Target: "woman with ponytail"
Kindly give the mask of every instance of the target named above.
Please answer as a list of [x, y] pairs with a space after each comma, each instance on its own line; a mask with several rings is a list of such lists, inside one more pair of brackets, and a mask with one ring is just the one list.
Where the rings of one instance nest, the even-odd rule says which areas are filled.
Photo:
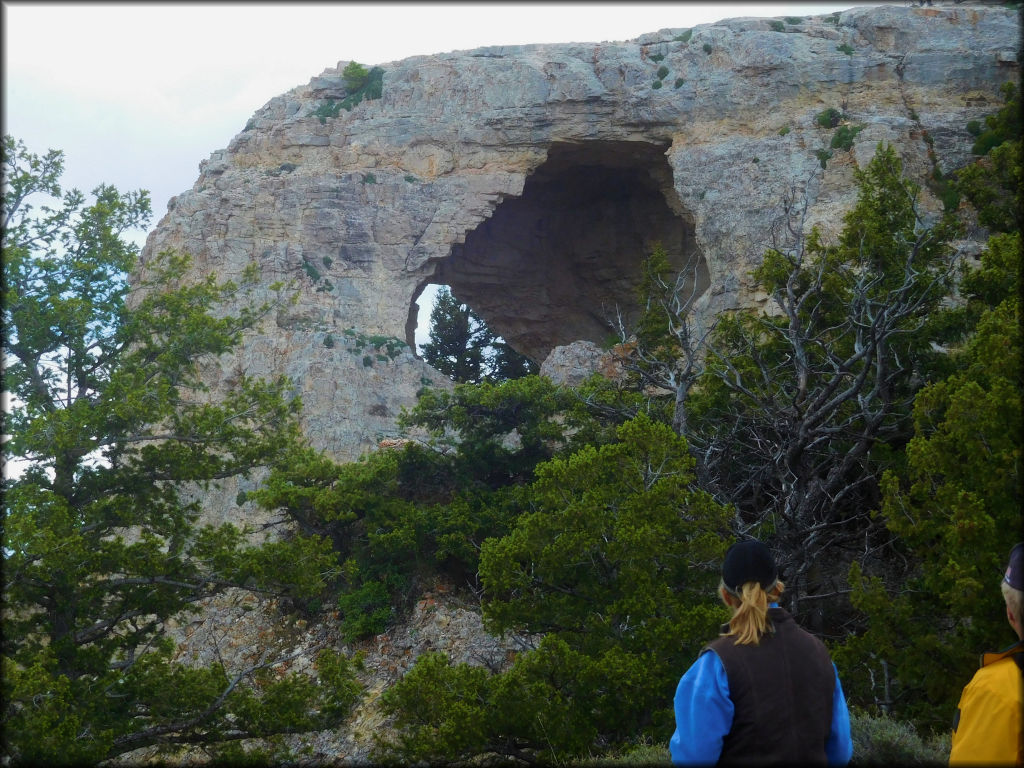
[[726, 552], [718, 594], [734, 613], [719, 638], [708, 644], [679, 682], [675, 696], [676, 730], [669, 744], [672, 760], [675, 765], [703, 765], [741, 763], [845, 765], [852, 756], [848, 710], [836, 670], [823, 643], [797, 625], [790, 614], [777, 604], [784, 588], [769, 549], [760, 541], [748, 540], [736, 543]]

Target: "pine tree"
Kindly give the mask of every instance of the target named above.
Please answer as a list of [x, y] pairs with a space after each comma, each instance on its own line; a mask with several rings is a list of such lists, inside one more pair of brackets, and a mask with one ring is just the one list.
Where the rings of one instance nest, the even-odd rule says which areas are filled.
[[[181, 286], [188, 259], [168, 253], [155, 260], [145, 295], [130, 309], [125, 302], [137, 250], [123, 235], [150, 219], [146, 192], [121, 193], [107, 185], [96, 188], [91, 205], [78, 190], [61, 190], [62, 153], [52, 150], [41, 158], [7, 135], [3, 141], [3, 309], [4, 391], [12, 398], [3, 451], [4, 465], [20, 469], [3, 480], [4, 596], [3, 673], [5, 752], [18, 764], [96, 762], [143, 747], [217, 743], [317, 728], [348, 711], [358, 692], [346, 660], [331, 655], [320, 656], [323, 687], [307, 676], [278, 678], [272, 667], [281, 660], [270, 655], [240, 670], [189, 667], [172, 662], [173, 645], [163, 634], [168, 622], [231, 585], [302, 598], [318, 593], [335, 560], [327, 542], [308, 537], [251, 547], [233, 525], [198, 527], [199, 505], [189, 493], [270, 463], [297, 439], [296, 404], [284, 398], [286, 382], [243, 380], [223, 403], [204, 402], [197, 364], [230, 350], [269, 307], [258, 305], [234, 317], [216, 311], [221, 300], [244, 286], [208, 280]], [[57, 200], [34, 211], [30, 202], [39, 195]]]
[[443, 286], [438, 291], [430, 318], [430, 340], [422, 346], [423, 357], [432, 366], [456, 382], [475, 384], [484, 381], [502, 381], [536, 373], [537, 365], [513, 349], [492, 331], [487, 325], [469, 306], [458, 301], [447, 286]]

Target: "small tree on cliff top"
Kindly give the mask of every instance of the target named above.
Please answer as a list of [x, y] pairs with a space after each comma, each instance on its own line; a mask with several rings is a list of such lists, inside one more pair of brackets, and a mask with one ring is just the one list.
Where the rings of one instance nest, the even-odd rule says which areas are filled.
[[[122, 194], [110, 186], [97, 187], [92, 205], [76, 189], [63, 193], [59, 185], [63, 162], [60, 151], [37, 156], [10, 137], [3, 137], [3, 316], [4, 390], [11, 398], [3, 455], [7, 468], [16, 459], [22, 471], [3, 478], [4, 602], [3, 665], [5, 753], [18, 764], [97, 762], [142, 747], [216, 743], [324, 727], [349, 709], [357, 693], [347, 663], [332, 655], [320, 655], [324, 687], [307, 677], [279, 677], [267, 653], [230, 672], [222, 664], [198, 669], [172, 663], [173, 645], [162, 636], [167, 621], [232, 585], [303, 597], [317, 592], [335, 560], [326, 543], [314, 538], [246, 547], [242, 532], [230, 525], [195, 529], [200, 507], [182, 493], [269, 463], [297, 437], [295, 407], [283, 398], [284, 382], [266, 383], [243, 379], [225, 402], [202, 403], [197, 363], [229, 350], [267, 307], [247, 309], [237, 316], [213, 314], [218, 302], [241, 287], [207, 280], [177, 288], [188, 261], [168, 254], [153, 266], [147, 295], [132, 309], [126, 308], [127, 278], [137, 251], [121, 237], [150, 218], [146, 192]], [[28, 201], [43, 194], [59, 201], [34, 213]]]

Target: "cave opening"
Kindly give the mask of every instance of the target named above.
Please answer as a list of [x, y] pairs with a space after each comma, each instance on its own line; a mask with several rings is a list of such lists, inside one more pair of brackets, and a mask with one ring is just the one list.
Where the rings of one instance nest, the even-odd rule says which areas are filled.
[[596, 141], [552, 144], [547, 158], [526, 181], [521, 196], [501, 201], [492, 216], [467, 233], [464, 242], [453, 245], [449, 257], [438, 262], [431, 283], [448, 285], [454, 296], [469, 306], [513, 348], [540, 364], [554, 347], [583, 339], [602, 345], [614, 337], [619, 316], [630, 326], [640, 312], [637, 294], [642, 262], [660, 242], [673, 268], [688, 278], [686, 290], [698, 295], [708, 289], [709, 277], [706, 262], [695, 242], [693, 216], [683, 207], [675, 191], [666, 152], [669, 145], [635, 141]]

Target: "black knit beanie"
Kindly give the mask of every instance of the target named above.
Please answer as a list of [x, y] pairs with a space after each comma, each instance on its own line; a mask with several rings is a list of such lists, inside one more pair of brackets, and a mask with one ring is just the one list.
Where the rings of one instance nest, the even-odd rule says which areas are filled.
[[729, 592], [738, 593], [746, 582], [757, 582], [767, 591], [777, 582], [777, 569], [770, 551], [765, 544], [757, 540], [751, 539], [735, 543], [727, 551], [722, 568], [722, 581]]

